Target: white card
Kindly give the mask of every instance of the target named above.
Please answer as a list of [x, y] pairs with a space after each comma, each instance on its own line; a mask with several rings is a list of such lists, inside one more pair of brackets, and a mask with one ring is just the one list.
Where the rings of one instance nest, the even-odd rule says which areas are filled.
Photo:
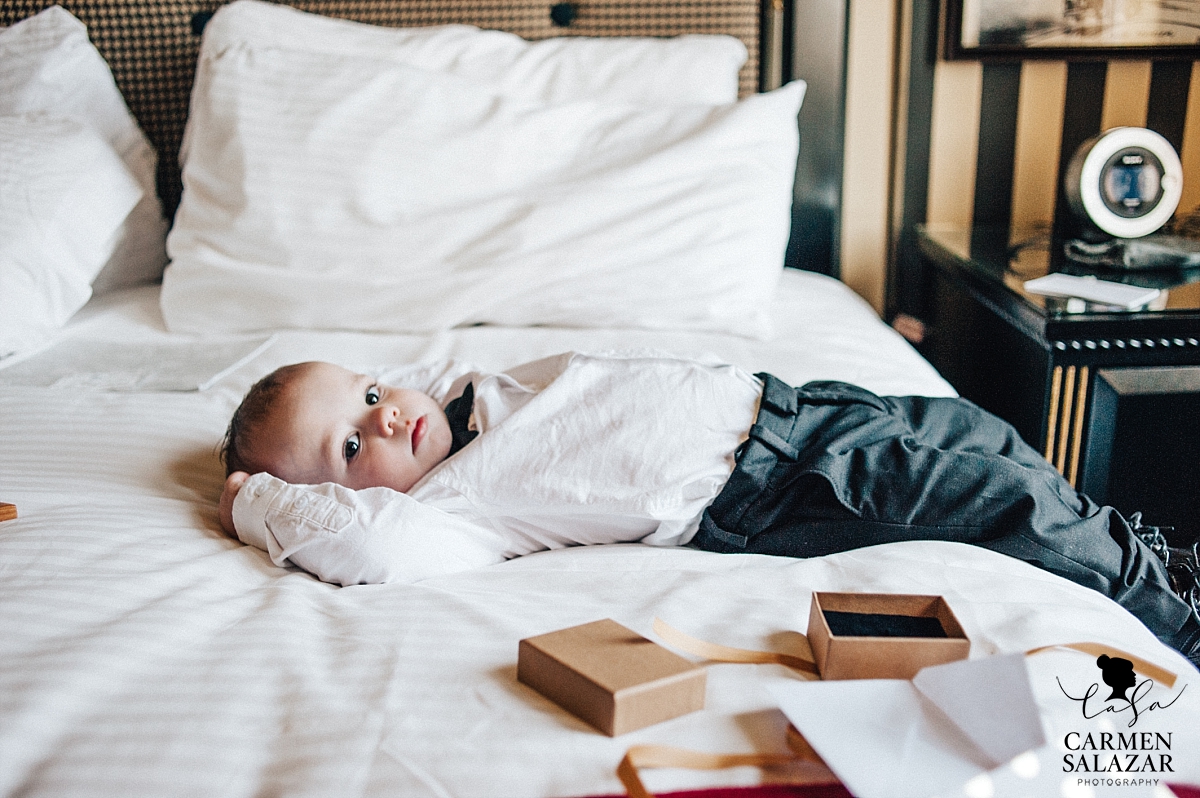
[[1001, 765], [1019, 754], [1043, 746], [1046, 741], [1025, 665], [1025, 655], [1020, 653], [973, 660], [963, 660], [923, 669], [912, 679], [914, 687], [946, 714], [966, 737], [970, 739], [988, 758], [993, 767]]
[[1021, 654], [956, 662], [924, 669], [912, 680], [790, 681], [769, 686], [782, 711], [856, 798], [919, 798], [948, 793], [1023, 752], [1044, 745], [1045, 739]]
[[1053, 297], [1080, 298], [1090, 302], [1130, 310], [1145, 305], [1159, 296], [1160, 290], [1101, 280], [1091, 276], [1080, 276], [1061, 273], [1054, 273], [1024, 282], [1024, 289], [1031, 293]]

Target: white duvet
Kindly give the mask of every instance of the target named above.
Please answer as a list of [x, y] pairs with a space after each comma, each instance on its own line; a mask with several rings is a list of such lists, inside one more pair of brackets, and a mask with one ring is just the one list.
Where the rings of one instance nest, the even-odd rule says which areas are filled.
[[[205, 391], [100, 391], [69, 379], [33, 386], [0, 377], [0, 501], [16, 503], [20, 518], [0, 524], [0, 795], [576, 796], [620, 792], [613, 770], [628, 746], [649, 741], [718, 752], [782, 751], [784, 722], [765, 686], [797, 676], [778, 666], [714, 665], [705, 710], [611, 740], [515, 681], [518, 639], [607, 616], [650, 637], [655, 616], [692, 635], [728, 645], [764, 649], [790, 644], [787, 632], [804, 631], [813, 589], [944, 594], [972, 641], [972, 658], [1085, 639], [1113, 645], [1183, 674], [1176, 703], [1139, 719], [1138, 731], [1171, 732], [1177, 782], [1200, 782], [1200, 676], [1124, 611], [1100, 595], [1000, 555], [960, 544], [907, 542], [806, 561], [626, 545], [578, 548], [535, 554], [486, 569], [407, 585], [332, 587], [298, 571], [278, 569], [261, 552], [226, 538], [218, 529], [215, 504], [223, 477], [214, 452], [233, 408], [251, 381], [280, 363], [319, 357], [366, 370], [450, 357], [493, 370], [557, 351], [650, 346], [718, 357], [798, 383], [815, 378], [847, 379], [881, 393], [950, 394], [949, 386], [845, 286], [824, 277], [788, 272], [773, 310], [778, 336], [771, 343], [715, 335], [474, 327], [423, 337], [291, 332]], [[195, 350], [198, 341], [165, 333], [154, 288], [112, 294], [88, 308], [63, 337], [97, 344], [95, 370], [103, 373], [106, 347], [123, 368], [153, 370], [153, 360], [137, 366], [139, 346], [152, 358]], [[1085, 655], [1059, 651], [1028, 659], [1049, 745], [1037, 753], [1043, 775], [1062, 771], [1065, 735], [1113, 728], [1123, 717], [1085, 719], [1057, 684], [1098, 680], [1098, 670]], [[665, 769], [644, 774], [651, 789], [756, 782], [762, 774], [743, 768], [714, 774]], [[179, 387], [211, 377], [207, 361], [189, 376], [185, 364], [170, 364]], [[1150, 789], [1122, 787], [1108, 795], [1151, 795]], [[1078, 789], [1076, 774], [1062, 774], [1063, 789]]]

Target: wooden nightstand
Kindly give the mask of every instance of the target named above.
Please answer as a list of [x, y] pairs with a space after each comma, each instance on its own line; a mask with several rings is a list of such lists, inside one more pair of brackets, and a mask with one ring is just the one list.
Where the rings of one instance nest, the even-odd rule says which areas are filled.
[[929, 276], [925, 339], [919, 348], [961, 394], [1007, 420], [1073, 483], [1098, 502], [1111, 504], [1126, 515], [1142, 510], [1145, 524], [1173, 525], [1172, 542], [1180, 543], [1200, 535], [1200, 269], [1161, 272], [1103, 271], [1100, 278], [1164, 289], [1162, 296], [1147, 308], [1132, 312], [1115, 312], [1074, 301], [1044, 298], [1023, 291], [1024, 281], [1055, 271], [1086, 272], [1065, 261], [1060, 248], [1044, 237], [1010, 248], [1006, 232], [929, 226], [918, 230], [918, 249]]

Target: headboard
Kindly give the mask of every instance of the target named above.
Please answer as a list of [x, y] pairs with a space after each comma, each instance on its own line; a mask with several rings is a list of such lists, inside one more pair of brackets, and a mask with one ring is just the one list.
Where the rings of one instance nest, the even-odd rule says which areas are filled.
[[[544, 0], [289, 0], [287, 4], [311, 12], [380, 25], [411, 26], [458, 23], [510, 31], [530, 40], [566, 35], [603, 36], [668, 36], [686, 33], [721, 33], [736, 36], [745, 43], [751, 55], [740, 76], [741, 94], [752, 93], [758, 86], [760, 4], [757, 0], [705, 0], [699, 3], [668, 0], [586, 0], [555, 5]], [[159, 192], [169, 216], [180, 201], [181, 183], [176, 161], [186, 117], [203, 23], [221, 3], [216, 0], [61, 0], [57, 3], [83, 21], [96, 48], [105, 56], [131, 109], [159, 154]], [[0, 0], [0, 25], [7, 26], [56, 3], [52, 0]]]

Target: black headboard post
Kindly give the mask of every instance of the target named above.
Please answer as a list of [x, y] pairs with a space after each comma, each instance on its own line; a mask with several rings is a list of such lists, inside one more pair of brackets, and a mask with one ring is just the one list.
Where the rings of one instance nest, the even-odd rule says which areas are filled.
[[789, 5], [790, 59], [788, 77], [807, 80], [808, 88], [799, 118], [800, 148], [796, 177], [791, 240], [786, 257], [787, 266], [840, 277], [839, 251], [844, 137], [848, 0], [789, 0]]

